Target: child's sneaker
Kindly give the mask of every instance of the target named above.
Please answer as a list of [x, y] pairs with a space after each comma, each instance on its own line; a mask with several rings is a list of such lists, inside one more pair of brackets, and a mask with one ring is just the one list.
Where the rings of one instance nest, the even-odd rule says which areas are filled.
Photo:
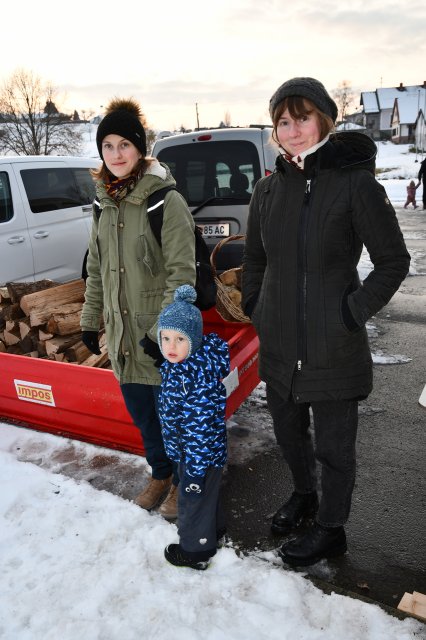
[[205, 560], [197, 560], [184, 551], [179, 544], [170, 544], [164, 549], [164, 554], [167, 561], [172, 564], [179, 567], [188, 567], [197, 570], [204, 570], [208, 568], [209, 564], [209, 559]]

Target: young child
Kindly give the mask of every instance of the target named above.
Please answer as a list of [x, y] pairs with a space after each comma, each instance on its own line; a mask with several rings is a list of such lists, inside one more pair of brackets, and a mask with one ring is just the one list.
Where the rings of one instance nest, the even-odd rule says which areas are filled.
[[219, 497], [221, 478], [227, 455], [225, 415], [226, 391], [221, 380], [229, 373], [230, 360], [228, 344], [214, 333], [203, 336], [202, 315], [193, 303], [196, 298], [195, 289], [189, 285], [182, 285], [175, 292], [174, 302], [161, 311], [158, 323], [158, 343], [165, 359], [161, 367], [162, 382], [159, 398], [159, 412], [166, 452], [169, 458], [178, 463], [179, 478], [178, 497], [178, 522], [179, 544], [169, 544], [165, 549], [165, 557], [171, 564], [201, 570], [206, 569], [212, 556], [216, 553], [218, 540], [225, 532]]
[[407, 187], [406, 186], [407, 192], [407, 199], [403, 209], [407, 208], [408, 204], [412, 203], [413, 204], [413, 208], [416, 209], [417, 208], [416, 201], [416, 190], [420, 184], [420, 181], [416, 186], [413, 180], [412, 179]]

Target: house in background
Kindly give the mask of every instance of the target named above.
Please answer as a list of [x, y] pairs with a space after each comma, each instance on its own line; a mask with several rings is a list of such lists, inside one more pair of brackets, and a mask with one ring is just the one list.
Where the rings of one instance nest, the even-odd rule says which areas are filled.
[[395, 99], [391, 119], [391, 126], [392, 128], [391, 141], [397, 144], [415, 143], [415, 137], [416, 123], [419, 112], [426, 99], [426, 89], [419, 89], [415, 92], [411, 92], [406, 95], [403, 95]]
[[419, 91], [426, 91], [426, 80], [423, 85], [405, 86], [401, 82], [399, 87], [385, 88], [379, 88], [374, 91], [361, 92], [360, 103], [363, 109], [364, 119], [364, 123], [367, 133], [375, 140], [390, 140], [392, 137], [392, 121], [395, 99], [410, 96], [419, 97]]

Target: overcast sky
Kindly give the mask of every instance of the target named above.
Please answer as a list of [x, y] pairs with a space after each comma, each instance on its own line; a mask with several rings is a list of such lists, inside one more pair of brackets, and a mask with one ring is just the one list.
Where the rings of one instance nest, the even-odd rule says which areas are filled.
[[292, 3], [280, 0], [162, 0], [153, 2], [73, 0], [67, 4], [46, 0], [42, 3], [23, 0], [4, 4], [1, 15], [4, 27], [0, 41], [1, 83], [18, 68], [25, 68], [59, 88], [58, 106], [70, 112], [74, 110], [99, 113], [112, 96], [134, 97], [141, 102], [150, 125], [157, 129], [172, 129], [184, 125], [190, 128], [197, 126], [196, 102], [201, 126], [215, 126], [229, 113], [232, 124], [269, 123], [268, 104], [270, 96], [281, 83], [293, 76], [313, 76], [322, 81], [331, 93], [344, 80], [349, 82], [358, 98], [360, 91], [392, 86], [422, 84], [426, 77], [426, 4], [423, 0], [300, 0]]

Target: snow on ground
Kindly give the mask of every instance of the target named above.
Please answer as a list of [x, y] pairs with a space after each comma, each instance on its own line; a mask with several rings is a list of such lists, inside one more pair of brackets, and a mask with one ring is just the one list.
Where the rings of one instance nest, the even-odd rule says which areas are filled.
[[[0, 605], [0, 639], [5, 640], [141, 640], [201, 640], [291, 640], [420, 640], [424, 625], [412, 619], [399, 620], [389, 615], [377, 606], [336, 594], [326, 595], [297, 573], [285, 570], [274, 553], [241, 557], [231, 546], [220, 549], [205, 573], [169, 566], [162, 555], [166, 544], [177, 541], [177, 529], [156, 514], [149, 514], [130, 502], [81, 482], [19, 460], [19, 452], [28, 440], [43, 440], [46, 455], [54, 456], [67, 440], [2, 424], [0, 448], [1, 516], [0, 549], [2, 560], [2, 585]], [[78, 443], [82, 450], [103, 451], [99, 447]]]
[[[377, 606], [336, 594], [326, 595], [297, 573], [286, 571], [274, 552], [241, 556], [231, 543], [219, 550], [206, 573], [168, 566], [163, 556], [164, 545], [177, 541], [177, 528], [156, 514], [148, 514], [128, 500], [95, 488], [89, 483], [96, 478], [96, 471], [90, 471], [77, 478], [64, 475], [70, 446], [83, 459], [96, 459], [99, 454], [112, 457], [110, 450], [0, 423], [0, 518], [0, 554], [2, 561], [0, 609], [0, 639], [5, 640], [130, 640], [143, 638], [147, 640], [240, 640], [420, 640], [426, 637], [425, 626], [411, 618], [401, 621], [389, 615]], [[404, 203], [406, 180], [417, 177], [418, 165], [403, 146], [380, 142], [377, 166], [392, 168], [379, 177], [396, 207]], [[143, 458], [114, 451], [120, 462], [147, 474], [149, 470]], [[376, 363], [391, 364], [409, 361], [404, 355], [386, 355], [379, 352], [373, 355]], [[251, 395], [250, 402], [264, 411], [265, 391], [262, 383]], [[91, 125], [85, 155], [97, 156], [95, 144], [95, 127]], [[371, 268], [368, 255], [364, 252], [359, 266], [360, 278], [365, 278]], [[367, 327], [370, 336], [378, 335], [373, 320]], [[229, 432], [242, 428], [231, 419], [228, 424]], [[416, 256], [410, 274], [416, 274]]]

